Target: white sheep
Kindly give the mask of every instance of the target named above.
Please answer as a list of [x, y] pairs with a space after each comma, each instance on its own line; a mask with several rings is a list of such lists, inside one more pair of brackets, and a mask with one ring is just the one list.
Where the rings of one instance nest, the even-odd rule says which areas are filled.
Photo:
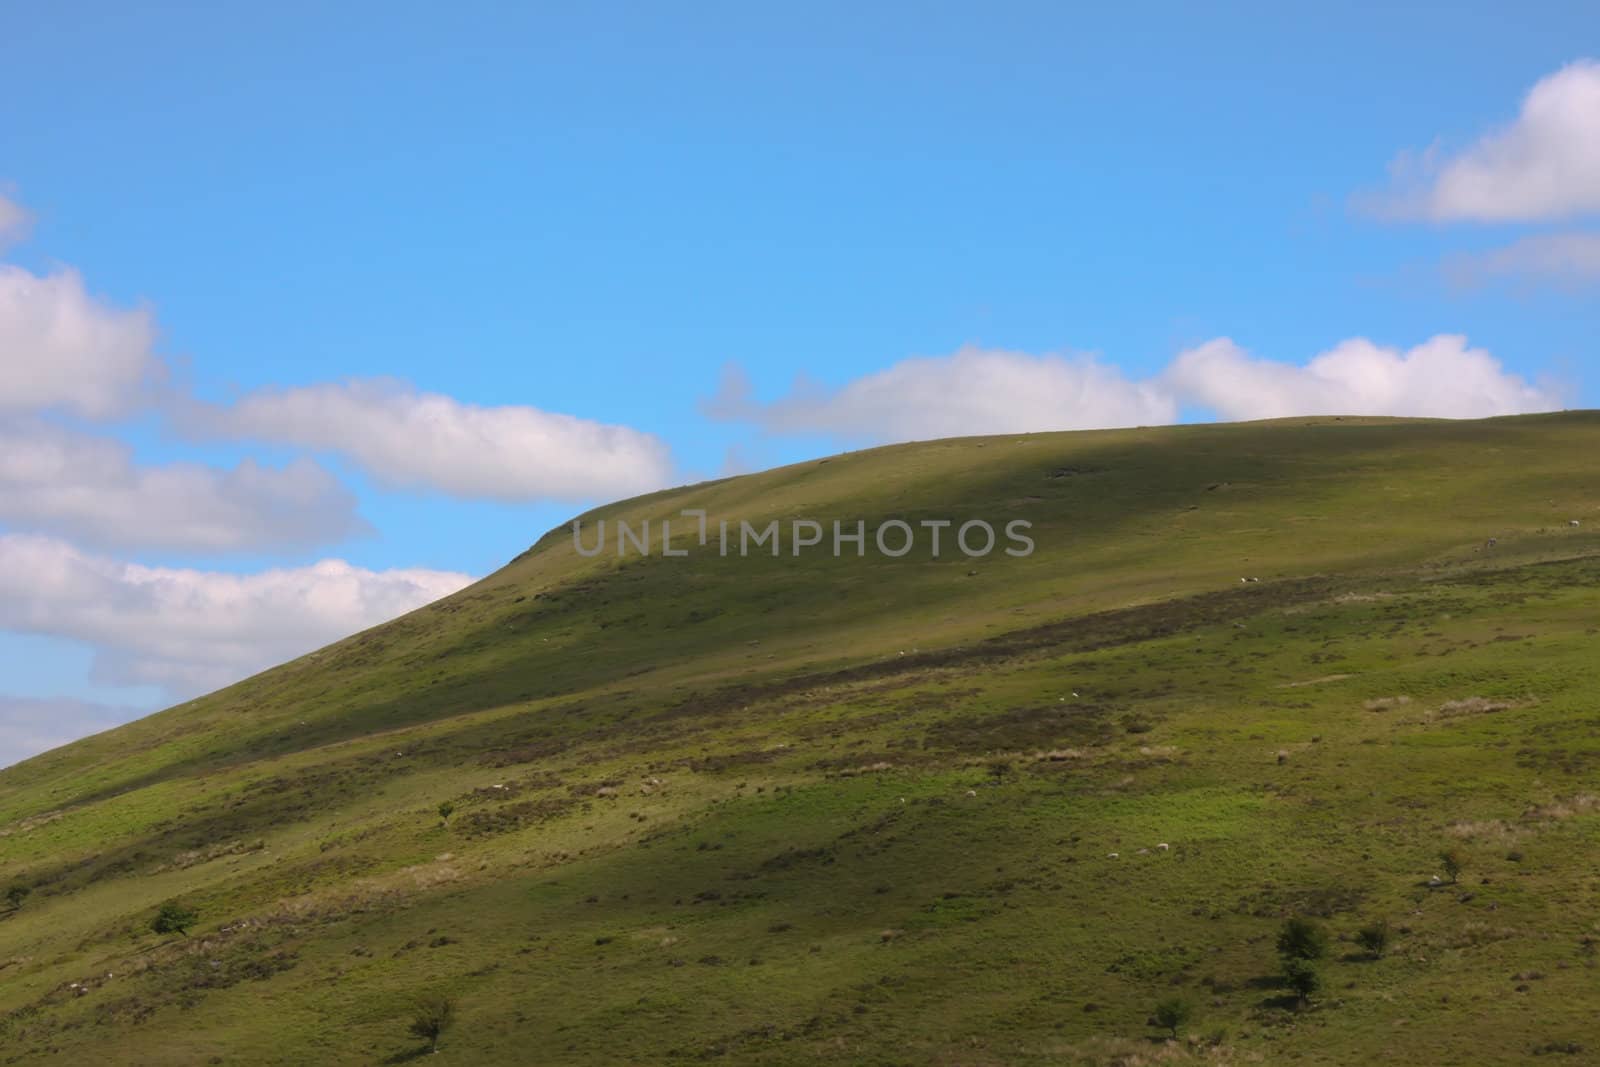
[[1107, 859], [1115, 859], [1119, 858], [1119, 853], [1113, 852], [1108, 854]]
[[1581, 524], [1580, 520], [1569, 520], [1568, 526], [1576, 528], [1580, 526]]
[[1171, 848], [1168, 843], [1163, 842], [1157, 844], [1156, 849], [1163, 852], [1167, 851]]
[[971, 789], [970, 789], [964, 794], [968, 797], [976, 797], [976, 791]]

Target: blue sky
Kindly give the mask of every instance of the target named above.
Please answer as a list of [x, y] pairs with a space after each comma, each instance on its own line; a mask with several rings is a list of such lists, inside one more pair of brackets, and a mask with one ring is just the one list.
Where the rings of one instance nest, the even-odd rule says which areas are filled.
[[[326, 640], [490, 571], [586, 504], [660, 484], [767, 466], [873, 440], [1338, 409], [1462, 415], [1597, 404], [1594, 341], [1600, 334], [1600, 73], [1600, 10], [1580, 3], [1375, 5], [1069, 6], [1050, 4], [569, 5], [564, 9], [482, 4], [64, 4], [12, 9], [0, 50], [0, 221], [12, 301], [0, 290], [0, 383], [0, 441], [21, 456], [48, 440], [53, 458], [0, 489], [0, 763], [300, 651], [269, 611], [317, 615], [298, 630]], [[169, 586], [227, 616], [266, 661], [205, 644], [203, 612], [138, 641], [31, 577], [50, 570], [127, 607], [125, 626], [162, 627], [176, 609], [150, 590]], [[112, 333], [140, 351], [108, 407], [71, 392], [107, 380]], [[124, 520], [210, 493], [224, 501], [182, 531]], [[428, 463], [395, 451], [424, 416], [460, 429]], [[95, 345], [57, 330], [46, 351], [32, 307], [107, 324]], [[620, 428], [603, 475], [581, 445], [591, 423]], [[74, 370], [46, 387], [29, 375], [47, 362]], [[307, 570], [323, 559], [351, 566], [331, 578]], [[318, 607], [330, 580], [348, 601]]]

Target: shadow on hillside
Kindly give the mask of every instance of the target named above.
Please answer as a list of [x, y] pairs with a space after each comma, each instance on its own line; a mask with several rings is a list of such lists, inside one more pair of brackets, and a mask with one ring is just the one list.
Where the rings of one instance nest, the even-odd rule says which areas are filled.
[[[823, 649], [789, 679], [769, 676], [689, 695], [657, 719], [688, 713], [705, 715], [808, 686], [863, 680], [916, 669], [993, 661], [1043, 648], [1088, 649], [1158, 637], [1327, 592], [1315, 582], [1269, 582], [1118, 612], [1063, 619], [960, 647], [870, 662], [825, 640], [846, 619], [853, 627], [906, 625], [909, 619], [957, 610], [971, 595], [964, 561], [933, 565], [913, 557], [849, 569], [849, 583], [835, 583], [852, 559], [809, 568], [769, 559], [732, 568], [710, 548], [669, 564], [655, 557], [524, 594], [513, 583], [462, 594], [350, 640], [319, 662], [257, 676], [218, 700], [218, 708], [266, 713], [272, 723], [223, 752], [194, 755], [56, 804], [83, 805], [180, 776], [228, 768], [393, 729], [514, 704], [580, 694], [748, 643], [752, 633], [816, 634]], [[976, 515], [1029, 517], [1040, 545], [1069, 567], [1078, 547], [1147, 544], [1154, 571], [1181, 577], [1180, 563], [1215, 541], [1218, 554], [1228, 552], [1226, 531], [1213, 525], [1182, 533], [1192, 514], [1225, 513], [1273, 530], [1274, 517], [1312, 509], [1335, 487], [1344, 498], [1367, 485], [1381, 515], [1386, 488], [1413, 471], [1476, 463], [1489, 436], [1513, 451], [1529, 439], [1520, 420], [1469, 423], [1294, 420], [1274, 424], [1161, 428], [1102, 439], [1045, 435], [897, 447], [905, 462], [867, 452], [838, 458], [863, 465], [863, 480], [838, 486], [816, 515], [874, 518]], [[827, 460], [786, 468], [775, 482], [750, 481], [754, 501], [778, 484], [796, 489]], [[993, 450], [953, 474], [928, 459], [935, 447]], [[443, 648], [421, 652], [413, 637], [455, 626], [453, 615], [473, 620]], [[290, 708], [309, 701], [339, 710], [298, 730], [284, 721]], [[1030, 572], [993, 561], [982, 580], [1026, 589]], [[715, 487], [695, 486], [655, 495], [659, 507], [691, 503]], [[883, 507], [885, 479], [911, 508]], [[581, 634], [576, 647], [546, 644], [548, 635]], [[1139, 542], [1139, 537], [1171, 528], [1180, 540]], [[390, 696], [396, 677], [414, 680], [402, 697]], [[1013, 461], [1004, 451], [1028, 445]]]
[[[210, 849], [258, 837], [371, 794], [393, 778], [476, 760], [509, 765], [546, 759], [574, 745], [611, 742], [646, 748], [687, 728], [713, 729], [752, 706], [814, 693], [819, 701], [835, 700], [824, 689], [917, 674], [935, 668], [982, 666], [1048, 651], [1052, 655], [1130, 645], [1216, 625], [1263, 610], [1327, 596], [1333, 586], [1320, 580], [1256, 585], [1117, 611], [1102, 612], [1019, 630], [964, 647], [908, 655], [839, 670], [727, 685], [645, 709], [633, 692], [561, 704], [530, 715], [471, 724], [444, 737], [406, 740], [404, 750], [351, 757], [254, 782], [217, 809], [196, 811], [167, 821], [88, 859], [61, 864], [32, 874], [34, 885], [85, 884], [170, 863], [183, 852]], [[1095, 729], [1103, 708], [1084, 706], [1083, 729]], [[124, 785], [119, 793], [180, 773], [170, 768], [144, 782]]]

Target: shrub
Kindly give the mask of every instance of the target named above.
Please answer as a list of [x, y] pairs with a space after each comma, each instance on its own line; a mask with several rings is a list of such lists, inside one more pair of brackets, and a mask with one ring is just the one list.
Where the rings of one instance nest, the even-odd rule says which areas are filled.
[[1357, 933], [1357, 941], [1368, 953], [1375, 957], [1382, 957], [1387, 947], [1390, 936], [1390, 927], [1387, 919], [1380, 919], [1361, 928]]
[[1322, 927], [1309, 919], [1291, 918], [1284, 923], [1277, 939], [1277, 951], [1286, 960], [1315, 960], [1325, 955], [1328, 939]]
[[1439, 854], [1439, 859], [1443, 869], [1451, 883], [1456, 883], [1466, 864], [1466, 858], [1463, 852], [1459, 849], [1453, 847], [1442, 850]]
[[419, 1003], [408, 1028], [409, 1033], [430, 1043], [430, 1047], [436, 1051], [441, 1037], [453, 1022], [454, 1014], [454, 1004], [449, 998], [442, 996], [430, 996]]
[[162, 905], [150, 924], [150, 929], [157, 934], [166, 934], [174, 932], [187, 936], [187, 930], [197, 922], [198, 917], [195, 911], [182, 905], [175, 901], [168, 901]]
[[12, 910], [19, 909], [23, 901], [31, 892], [31, 888], [20, 884], [14, 884], [5, 891], [5, 900]]
[[455, 809], [453, 803], [447, 800], [442, 802], [438, 806], [437, 811], [441, 818], [441, 821], [447, 823], [449, 818]]
[[1307, 959], [1289, 958], [1284, 962], [1283, 975], [1287, 983], [1297, 996], [1300, 1003], [1304, 1004], [1316, 992], [1321, 988], [1321, 976]]
[[1156, 1025], [1169, 1030], [1174, 1039], [1178, 1038], [1180, 1028], [1188, 1024], [1192, 1016], [1192, 1008], [1188, 1003], [1180, 998], [1173, 997], [1162, 1000], [1156, 1006], [1153, 1018]]

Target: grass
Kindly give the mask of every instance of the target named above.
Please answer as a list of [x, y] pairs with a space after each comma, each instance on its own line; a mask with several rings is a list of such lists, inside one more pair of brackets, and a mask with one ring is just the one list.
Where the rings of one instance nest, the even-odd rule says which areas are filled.
[[[463, 593], [220, 692], [0, 771], [0, 883], [33, 890], [14, 911], [0, 910], [0, 1062], [399, 1063], [429, 1052], [407, 1029], [426, 997], [454, 1001], [440, 1062], [857, 1064], [1522, 1062], [1594, 1054], [1600, 663], [1595, 662], [1600, 503], [1587, 460], [1600, 442], [1600, 416], [1575, 413], [1470, 423], [1338, 419], [940, 441], [863, 452], [624, 502], [584, 517], [659, 521], [692, 506], [732, 519], [1028, 518], [1039, 550], [1030, 558], [720, 558], [680, 536], [686, 559], [578, 558], [564, 529]], [[1282, 987], [1273, 941], [1288, 917], [1313, 916], [1333, 934], [1320, 992], [1303, 1008]], [[1157, 1004], [1176, 995], [1195, 1010], [1176, 1043], [1146, 1024]], [[188, 937], [152, 934], [149, 920], [171, 899], [199, 913]], [[1380, 958], [1358, 944], [1360, 929], [1387, 919], [1391, 936]], [[1463, 854], [1459, 883], [1430, 884], [1449, 848]]]

